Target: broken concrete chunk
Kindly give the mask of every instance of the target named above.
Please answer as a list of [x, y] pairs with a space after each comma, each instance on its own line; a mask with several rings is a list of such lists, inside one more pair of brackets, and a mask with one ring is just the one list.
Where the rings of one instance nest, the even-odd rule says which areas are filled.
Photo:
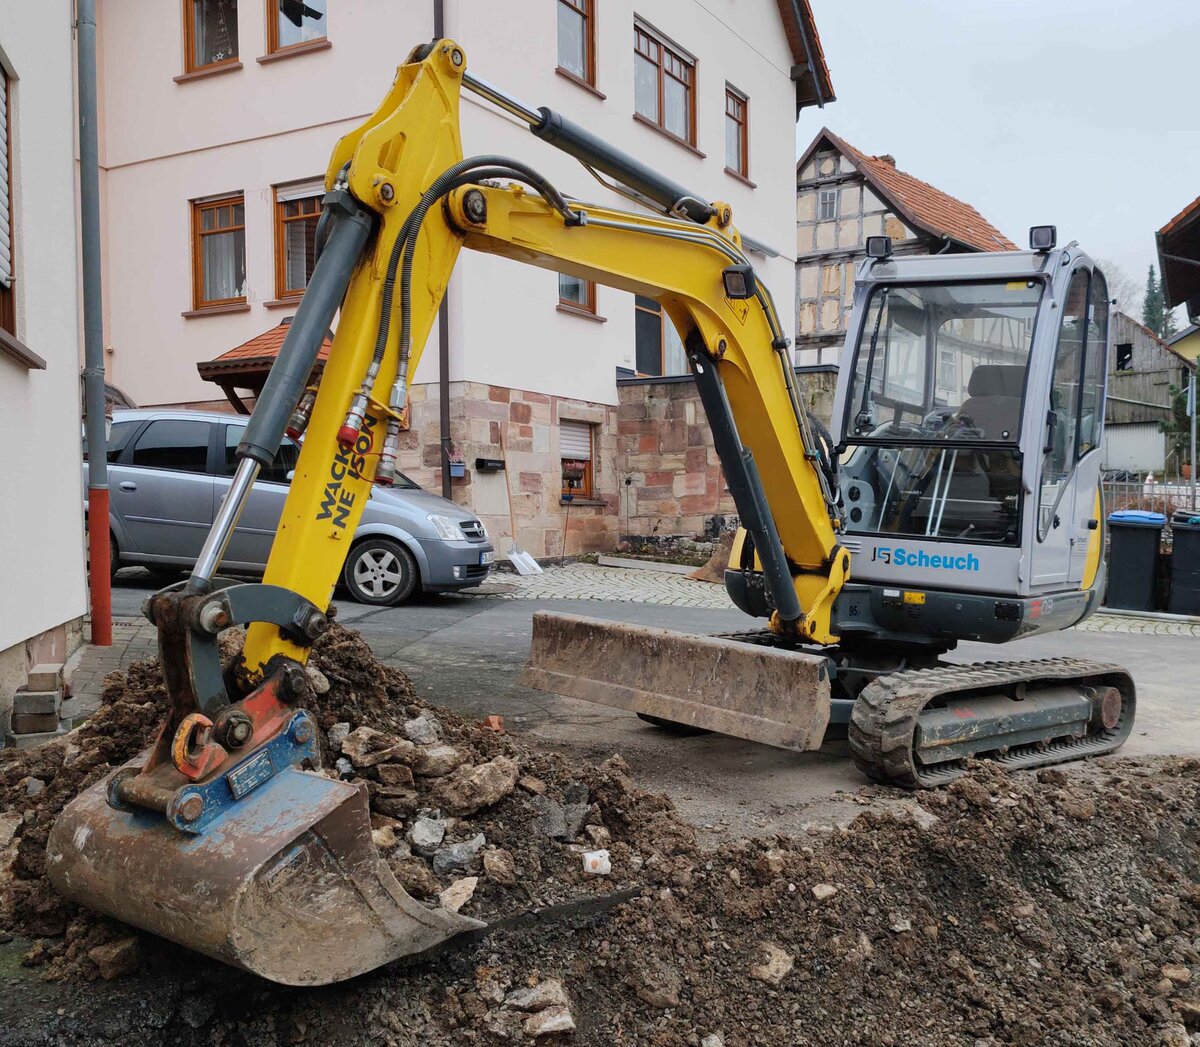
[[416, 853], [430, 857], [440, 845], [445, 835], [445, 825], [440, 819], [428, 816], [421, 816], [414, 821], [407, 834], [407, 839]]
[[377, 766], [377, 771], [381, 783], [388, 786], [408, 786], [413, 784], [414, 778], [411, 768], [401, 763], [382, 763]]
[[469, 840], [438, 849], [433, 856], [433, 871], [439, 875], [444, 875], [452, 871], [469, 869], [486, 843], [484, 834], [478, 834]]
[[45, 791], [46, 786], [44, 781], [35, 777], [29, 777], [24, 779], [25, 791], [27, 797], [36, 797]]
[[343, 743], [350, 732], [351, 726], [348, 722], [340, 722], [332, 725], [327, 734], [328, 743], [331, 749], [336, 752], [340, 751]]
[[501, 756], [476, 767], [461, 767], [451, 776], [440, 783], [435, 793], [435, 800], [443, 810], [455, 815], [470, 815], [501, 800], [513, 791], [519, 774], [519, 768], [515, 761], [507, 757]]
[[534, 1038], [554, 1034], [574, 1032], [576, 1027], [570, 1011], [565, 1007], [551, 1007], [537, 1013], [525, 1020], [522, 1027], [526, 1035]]
[[539, 814], [534, 823], [535, 829], [546, 837], [570, 842], [579, 835], [590, 807], [586, 802], [582, 803], [563, 804], [550, 797], [538, 794], [530, 803]]
[[132, 972], [140, 965], [142, 958], [141, 944], [137, 937], [129, 936], [88, 950], [88, 957], [96, 964], [103, 979], [111, 980]]
[[551, 1007], [569, 1007], [570, 1002], [560, 979], [551, 978], [542, 980], [536, 985], [515, 990], [507, 995], [504, 1000], [504, 1006], [529, 1012], [536, 1012]]
[[312, 665], [306, 665], [306, 673], [309, 685], [312, 691], [318, 695], [323, 695], [329, 692], [330, 688], [330, 682], [325, 674], [318, 668]]
[[432, 778], [443, 777], [448, 775], [466, 762], [466, 756], [457, 749], [448, 745], [438, 744], [415, 748], [412, 765], [416, 775]]
[[700, 1047], [725, 1047], [723, 1038], [720, 1033], [705, 1035], [700, 1042]]
[[611, 873], [611, 864], [609, 852], [605, 849], [594, 851], [588, 851], [583, 853], [582, 857], [584, 873], [592, 875], [606, 876]]
[[411, 742], [368, 727], [359, 727], [347, 735], [341, 746], [341, 750], [357, 768], [370, 767], [384, 762], [395, 761], [411, 763], [417, 749]]
[[815, 885], [811, 888], [811, 892], [814, 898], [819, 901], [827, 900], [837, 894], [838, 888], [831, 884], [820, 883]]
[[376, 812], [398, 819], [406, 818], [416, 811], [422, 801], [417, 792], [402, 787], [378, 786], [371, 791], [371, 805]]
[[517, 879], [515, 860], [512, 854], [507, 850], [493, 847], [486, 850], [483, 855], [483, 868], [488, 879], [503, 885], [514, 885]]
[[440, 893], [440, 900], [442, 908], [456, 913], [472, 898], [479, 878], [472, 876], [456, 880], [447, 888]]
[[788, 953], [773, 943], [765, 943], [762, 947], [762, 963], [750, 967], [750, 976], [773, 986], [778, 986], [792, 969], [794, 964], [794, 958]]
[[532, 794], [539, 795], [544, 794], [546, 787], [545, 783], [538, 778], [531, 776], [524, 776], [519, 779], [518, 784], [522, 789]]
[[432, 713], [426, 711], [416, 717], [405, 722], [404, 727], [405, 734], [408, 739], [418, 745], [432, 745], [440, 740], [442, 729], [440, 723]]
[[0, 813], [0, 850], [5, 849], [14, 838], [23, 821], [23, 815], [17, 812]]

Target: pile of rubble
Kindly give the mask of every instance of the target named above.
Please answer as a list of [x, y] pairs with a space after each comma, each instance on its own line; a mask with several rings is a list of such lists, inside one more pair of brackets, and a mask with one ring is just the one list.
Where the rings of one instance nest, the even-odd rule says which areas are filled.
[[57, 978], [35, 1002], [8, 988], [11, 1019], [0, 1040], [6, 1044], [122, 1042], [197, 1044], [343, 1043], [438, 1047], [461, 1044], [648, 1044], [657, 1047], [751, 1047], [758, 1044], [1049, 1045], [1200, 1045], [1200, 762], [1186, 759], [1110, 760], [1011, 776], [984, 765], [944, 790], [921, 794], [900, 814], [872, 806], [885, 790], [862, 790], [863, 814], [846, 827], [701, 847], [667, 799], [639, 791], [619, 757], [582, 769], [494, 730], [424, 706], [401, 673], [380, 665], [354, 634], [335, 629], [315, 650], [312, 677], [328, 772], [364, 782], [370, 794], [376, 846], [411, 894], [488, 921], [488, 929], [342, 985], [306, 992], [275, 987], [56, 901], [39, 876], [39, 850], [54, 812], [82, 785], [138, 750], [156, 724], [161, 678], [149, 662], [111, 680], [106, 707], [78, 733], [36, 756], [0, 754], [0, 810], [11, 839], [0, 841], [0, 927], [36, 939], [21, 950], [35, 973]]

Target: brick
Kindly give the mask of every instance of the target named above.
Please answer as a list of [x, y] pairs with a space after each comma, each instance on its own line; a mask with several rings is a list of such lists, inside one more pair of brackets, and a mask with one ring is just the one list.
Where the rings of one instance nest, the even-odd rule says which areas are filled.
[[549, 405], [551, 401], [549, 396], [540, 393], [529, 391], [521, 391], [521, 398], [526, 402], [532, 404], [542, 404]]
[[638, 437], [638, 452], [653, 454], [659, 449], [659, 440], [657, 436], [651, 435]]
[[59, 663], [40, 663], [34, 665], [27, 674], [26, 687], [29, 691], [56, 691], [61, 687], [63, 665]]
[[499, 445], [501, 436], [501, 424], [496, 421], [489, 421], [489, 442], [494, 445]]
[[57, 712], [41, 713], [19, 713], [13, 712], [11, 719], [10, 730], [15, 734], [26, 734], [55, 731], [58, 727], [59, 717]]
[[536, 494], [542, 492], [543, 488], [543, 478], [542, 474], [534, 472], [521, 472], [519, 475], [519, 490], [524, 493]]
[[13, 698], [13, 712], [23, 714], [39, 714], [56, 713], [61, 703], [61, 692], [57, 690], [32, 690], [18, 689]]
[[488, 400], [495, 402], [510, 402], [511, 390], [507, 388], [490, 386], [488, 389]]
[[509, 417], [511, 421], [524, 425], [528, 425], [532, 419], [532, 410], [529, 404], [521, 402], [514, 402], [509, 405]]
[[707, 453], [705, 447], [690, 447], [685, 454], [685, 467], [689, 474], [694, 473], [702, 474], [706, 468], [707, 464]]
[[645, 472], [643, 482], [643, 486], [662, 487], [669, 487], [672, 483], [674, 475], [671, 471], [659, 471]]
[[680, 513], [684, 514], [711, 513], [714, 502], [713, 498], [706, 494], [696, 494], [683, 496], [679, 502]]
[[698, 449], [704, 449], [711, 445], [711, 435], [707, 425], [693, 424], [687, 426], [687, 444], [689, 448]]
[[522, 438], [531, 439], [534, 434], [534, 426], [527, 424], [518, 424], [517, 429], [518, 436]]
[[701, 472], [676, 475], [673, 480], [672, 491], [676, 497], [704, 494], [706, 489], [705, 475]]

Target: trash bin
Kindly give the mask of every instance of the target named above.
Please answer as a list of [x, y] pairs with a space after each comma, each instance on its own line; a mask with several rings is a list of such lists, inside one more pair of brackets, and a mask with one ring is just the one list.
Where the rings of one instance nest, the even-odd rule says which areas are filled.
[[1167, 519], [1162, 513], [1139, 510], [1120, 510], [1109, 515], [1110, 545], [1107, 592], [1105, 602], [1109, 608], [1146, 611], [1155, 611], [1155, 593], [1158, 555], [1162, 531]]
[[1200, 515], [1177, 515], [1173, 520], [1173, 550], [1171, 560], [1170, 592], [1167, 609], [1171, 613], [1189, 615], [1200, 615]]

